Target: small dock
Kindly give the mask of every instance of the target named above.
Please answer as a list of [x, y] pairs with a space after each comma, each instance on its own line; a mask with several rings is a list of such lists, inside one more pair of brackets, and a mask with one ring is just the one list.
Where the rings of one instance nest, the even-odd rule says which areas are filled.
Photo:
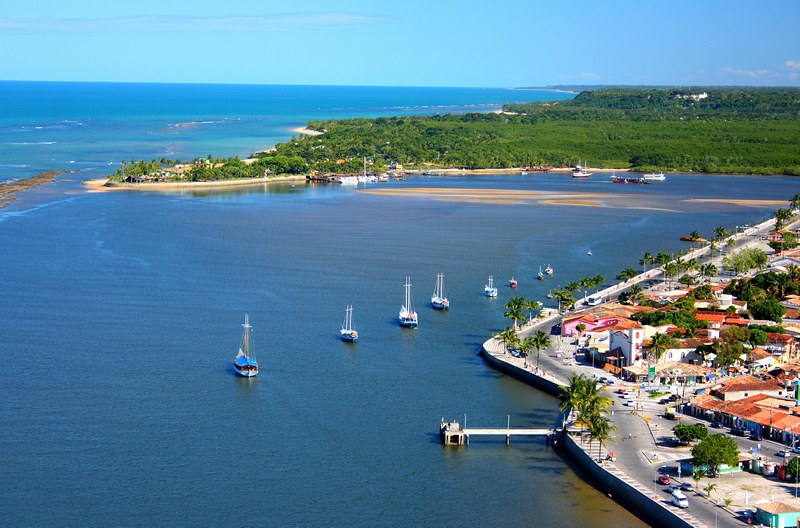
[[510, 445], [511, 436], [544, 436], [549, 446], [551, 437], [556, 431], [552, 429], [542, 428], [511, 428], [510, 426], [505, 428], [463, 428], [459, 422], [455, 421], [446, 422], [443, 419], [440, 424], [440, 436], [441, 440], [444, 445], [469, 445], [470, 436], [498, 436], [505, 437], [506, 445]]

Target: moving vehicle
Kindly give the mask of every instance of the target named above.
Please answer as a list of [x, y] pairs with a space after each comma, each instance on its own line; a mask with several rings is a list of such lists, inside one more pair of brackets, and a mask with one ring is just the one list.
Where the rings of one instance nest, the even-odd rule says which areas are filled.
[[590, 306], [596, 306], [601, 304], [602, 303], [602, 299], [600, 296], [596, 295], [595, 296], [591, 296], [587, 298], [586, 304]]
[[661, 485], [669, 485], [671, 481], [669, 477], [666, 475], [659, 475], [656, 482]]
[[672, 503], [676, 506], [680, 508], [688, 508], [688, 501], [685, 495], [680, 490], [676, 490], [672, 492]]

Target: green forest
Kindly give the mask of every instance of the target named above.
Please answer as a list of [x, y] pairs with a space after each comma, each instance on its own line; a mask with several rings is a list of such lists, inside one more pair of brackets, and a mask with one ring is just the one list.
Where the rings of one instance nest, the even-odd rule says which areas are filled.
[[[266, 174], [339, 173], [361, 173], [363, 157], [369, 158], [372, 171], [384, 171], [394, 162], [408, 169], [464, 168], [481, 169], [541, 166], [546, 167], [574, 166], [583, 163], [592, 167], [654, 171], [800, 175], [800, 88], [712, 88], [687, 90], [616, 88], [582, 92], [570, 101], [505, 105], [502, 113], [472, 113], [453, 115], [312, 121], [307, 126], [324, 134], [296, 137], [277, 145], [273, 151], [257, 154], [258, 162], [246, 165], [234, 159], [200, 167], [197, 173], [184, 178], [198, 180], [259, 176]], [[115, 178], [125, 178], [127, 168], [121, 168]]]

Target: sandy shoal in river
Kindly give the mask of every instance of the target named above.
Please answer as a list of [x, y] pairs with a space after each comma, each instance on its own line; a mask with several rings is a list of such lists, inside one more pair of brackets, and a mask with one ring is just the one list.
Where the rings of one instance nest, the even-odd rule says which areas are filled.
[[461, 188], [374, 188], [359, 190], [359, 193], [375, 195], [417, 197], [465, 203], [502, 204], [521, 205], [535, 203], [553, 205], [565, 205], [589, 207], [617, 207], [629, 209], [646, 209], [651, 210], [674, 211], [674, 209], [664, 209], [645, 202], [633, 201], [630, 196], [626, 196], [609, 193], [565, 193], [525, 190], [479, 189]]
[[289, 176], [283, 177], [278, 177], [247, 179], [227, 180], [204, 182], [174, 182], [152, 183], [117, 183], [109, 184], [109, 180], [104, 178], [100, 179], [89, 180], [82, 182], [88, 188], [88, 192], [103, 192], [123, 190], [150, 191], [182, 190], [191, 189], [202, 189], [241, 186], [281, 182], [305, 181], [305, 176]]

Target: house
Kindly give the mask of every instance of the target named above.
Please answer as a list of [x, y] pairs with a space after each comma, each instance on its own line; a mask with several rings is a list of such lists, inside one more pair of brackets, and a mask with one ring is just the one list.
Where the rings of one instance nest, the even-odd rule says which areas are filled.
[[787, 362], [790, 358], [794, 356], [795, 350], [795, 340], [790, 334], [776, 333], [766, 333], [767, 339], [764, 345], [764, 349], [777, 356], [783, 362]]
[[800, 520], [800, 507], [784, 502], [770, 502], [755, 505], [756, 511], [756, 517], [754, 523], [776, 528], [797, 527]]
[[726, 402], [735, 401], [743, 399], [756, 394], [764, 394], [777, 397], [783, 397], [789, 393], [783, 383], [776, 379], [771, 377], [764, 379], [749, 375], [734, 378], [721, 384], [715, 386], [710, 389], [710, 394]]
[[778, 362], [775, 356], [763, 348], [753, 348], [748, 354], [745, 363], [749, 368], [752, 373], [758, 372], [762, 370], [769, 370]]
[[616, 321], [609, 329], [609, 350], [613, 351], [618, 349], [624, 358], [624, 365], [617, 365], [621, 367], [631, 365], [640, 365], [644, 357], [643, 348], [643, 344], [645, 336], [645, 329], [638, 323], [628, 319]]

